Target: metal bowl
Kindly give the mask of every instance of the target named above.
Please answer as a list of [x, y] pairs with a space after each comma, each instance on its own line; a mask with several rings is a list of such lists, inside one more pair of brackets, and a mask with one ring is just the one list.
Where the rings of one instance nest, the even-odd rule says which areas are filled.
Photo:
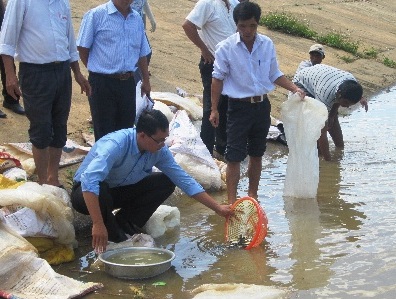
[[[173, 252], [166, 249], [157, 248], [139, 247], [127, 247], [123, 248], [120, 248], [107, 251], [99, 255], [99, 259], [104, 263], [105, 271], [109, 274], [115, 277], [127, 279], [140, 279], [152, 277], [160, 274], [168, 270], [171, 266], [171, 261], [175, 258], [175, 254]], [[138, 253], [142, 255], [152, 253], [163, 253], [168, 257], [165, 261], [157, 263], [140, 265], [135, 265], [115, 263], [109, 261], [110, 257], [116, 254], [128, 254], [129, 252], [134, 254]]]

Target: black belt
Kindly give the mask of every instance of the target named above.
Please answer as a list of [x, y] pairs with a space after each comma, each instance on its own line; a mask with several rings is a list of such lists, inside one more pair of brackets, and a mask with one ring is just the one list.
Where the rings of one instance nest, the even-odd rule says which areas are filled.
[[47, 63], [38, 64], [34, 63], [22, 62], [19, 63], [22, 64], [36, 66], [44, 66], [42, 67], [51, 66], [60, 65], [67, 62], [68, 63], [69, 61], [67, 60], [65, 61], [55, 61]]
[[115, 79], [122, 80], [127, 80], [134, 76], [134, 72], [130, 71], [128, 72], [121, 73], [109, 74], [105, 74], [92, 72], [90, 72], [94, 74], [103, 76]]
[[230, 100], [240, 101], [250, 103], [259, 103], [263, 101], [264, 100], [268, 99], [267, 95], [265, 94], [260, 96], [256, 96], [241, 98], [235, 98], [229, 97]]

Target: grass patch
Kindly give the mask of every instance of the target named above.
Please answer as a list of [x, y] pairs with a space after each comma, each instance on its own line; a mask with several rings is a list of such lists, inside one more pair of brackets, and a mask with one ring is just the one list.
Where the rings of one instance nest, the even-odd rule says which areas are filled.
[[260, 25], [264, 25], [271, 30], [278, 31], [288, 34], [292, 35], [306, 38], [310, 39], [314, 39], [316, 37], [317, 33], [309, 28], [308, 25], [301, 22], [296, 18], [289, 14], [283, 12], [281, 13], [272, 12], [267, 15], [260, 18]]
[[383, 64], [388, 67], [392, 68], [396, 68], [396, 62], [393, 60], [386, 57], [383, 60]]
[[347, 36], [339, 33], [329, 33], [324, 35], [320, 35], [315, 31], [309, 28], [308, 23], [304, 23], [299, 20], [295, 17], [290, 14], [283, 12], [271, 12], [266, 15], [261, 17], [260, 21], [260, 25], [264, 25], [271, 30], [277, 31], [295, 36], [311, 39], [325, 45], [340, 49], [352, 54], [356, 55], [360, 43], [351, 41]]
[[349, 53], [356, 54], [359, 46], [359, 43], [350, 41], [349, 38], [339, 33], [327, 33], [329, 34], [318, 36], [316, 40], [320, 43], [336, 48], [343, 50]]
[[346, 63], [351, 63], [356, 60], [354, 57], [348, 56], [340, 56], [339, 58], [345, 62]]
[[373, 59], [377, 58], [378, 54], [378, 50], [374, 48], [369, 48], [371, 49], [367, 49], [363, 51], [364, 56], [368, 58], [373, 58]]

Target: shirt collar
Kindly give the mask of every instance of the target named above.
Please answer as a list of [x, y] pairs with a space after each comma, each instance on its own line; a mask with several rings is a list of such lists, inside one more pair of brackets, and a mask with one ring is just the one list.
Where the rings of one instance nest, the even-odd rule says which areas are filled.
[[[107, 4], [107, 10], [109, 15], [112, 14], [117, 13], [118, 11], [118, 10], [115, 6], [112, 0], [110, 0]], [[132, 7], [130, 4], [130, 11], [128, 15], [132, 13]]]
[[132, 146], [132, 154], [135, 155], [140, 154], [140, 151], [138, 147], [137, 139], [137, 135], [136, 128], [133, 128]]

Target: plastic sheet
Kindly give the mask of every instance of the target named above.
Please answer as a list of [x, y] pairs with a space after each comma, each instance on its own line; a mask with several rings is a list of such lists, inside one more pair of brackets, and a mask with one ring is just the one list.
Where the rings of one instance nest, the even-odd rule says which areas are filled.
[[328, 112], [326, 107], [322, 102], [306, 96], [303, 102], [297, 94], [289, 94], [288, 100], [283, 103], [281, 107], [281, 118], [283, 122], [284, 128], [289, 150], [284, 190], [284, 196], [288, 196], [300, 198], [311, 198], [316, 197], [319, 178], [319, 162], [317, 146], [317, 141], [321, 134], [321, 130], [324, 126], [328, 116]]

